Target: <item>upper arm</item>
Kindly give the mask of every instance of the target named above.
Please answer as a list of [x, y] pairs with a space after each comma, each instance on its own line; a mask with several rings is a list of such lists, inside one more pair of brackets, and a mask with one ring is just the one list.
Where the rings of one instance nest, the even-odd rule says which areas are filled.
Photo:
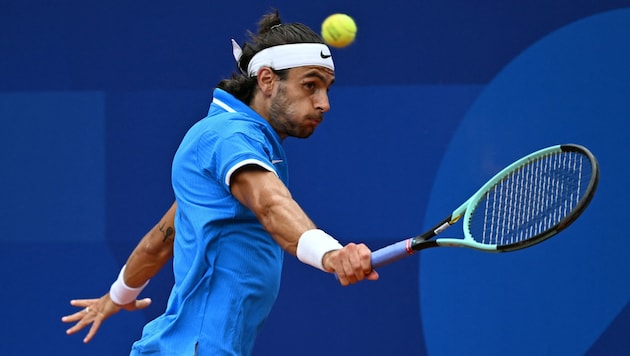
[[295, 256], [299, 238], [303, 232], [316, 227], [297, 203], [293, 199], [288, 189], [280, 179], [274, 173], [257, 166], [247, 166], [242, 168], [234, 174], [231, 180], [231, 191], [234, 197], [254, 213], [262, 225], [282, 248]]
[[286, 199], [291, 199], [291, 195], [283, 182], [279, 179], [275, 173], [265, 169], [260, 166], [251, 164], [241, 167], [231, 175], [230, 182], [230, 189], [233, 196], [257, 215], [264, 214], [265, 207], [273, 204], [279, 200]]

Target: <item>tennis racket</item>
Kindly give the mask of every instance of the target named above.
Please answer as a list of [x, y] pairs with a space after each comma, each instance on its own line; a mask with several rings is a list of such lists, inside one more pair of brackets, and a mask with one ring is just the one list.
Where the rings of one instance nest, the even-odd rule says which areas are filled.
[[[590, 202], [596, 190], [599, 179], [598, 162], [592, 153], [583, 146], [571, 144], [553, 146], [531, 153], [508, 166], [498, 173], [444, 220], [431, 229], [419, 235], [395, 243], [372, 252], [372, 267], [377, 268], [393, 262], [427, 248], [443, 246], [454, 247], [465, 247], [488, 252], [505, 252], [519, 250], [539, 243], [555, 235], [567, 227], [578, 218]], [[433, 238], [458, 221], [463, 222], [463, 238]]]

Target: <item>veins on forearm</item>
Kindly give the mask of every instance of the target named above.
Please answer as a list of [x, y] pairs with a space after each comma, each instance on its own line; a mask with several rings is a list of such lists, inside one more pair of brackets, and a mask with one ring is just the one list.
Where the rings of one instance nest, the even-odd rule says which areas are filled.
[[168, 241], [169, 239], [173, 239], [174, 237], [174, 228], [170, 226], [166, 226], [167, 224], [165, 223], [160, 226], [158, 226], [158, 229], [162, 232], [163, 236], [164, 236], [162, 241], [163, 243]]

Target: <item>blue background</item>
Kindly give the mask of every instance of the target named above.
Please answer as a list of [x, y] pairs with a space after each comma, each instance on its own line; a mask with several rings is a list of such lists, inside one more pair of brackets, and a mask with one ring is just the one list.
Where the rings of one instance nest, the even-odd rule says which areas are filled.
[[477, 1], [468, 3], [450, 0], [349, 2], [243, 1], [237, 3], [145, 1], [3, 0], [0, 4], [0, 264], [2, 279], [0, 336], [2, 355], [125, 355], [145, 323], [162, 312], [173, 279], [168, 265], [142, 293], [155, 301], [149, 309], [134, 313], [122, 312], [108, 319], [90, 345], [81, 344], [82, 335], [66, 336], [61, 316], [73, 312], [69, 299], [97, 297], [105, 293], [135, 244], [168, 208], [174, 199], [170, 185], [170, 161], [183, 135], [207, 110], [214, 85], [234, 69], [229, 38], [243, 42], [262, 14], [275, 6], [286, 22], [302, 21], [316, 30], [329, 13], [344, 12], [354, 17], [360, 29], [355, 43], [345, 49], [333, 49], [338, 78], [330, 94], [332, 109], [314, 136], [307, 140], [286, 139], [293, 194], [315, 221], [343, 242], [364, 241], [373, 249], [417, 233], [442, 219], [502, 167], [533, 150], [570, 141], [588, 146], [599, 159], [602, 171], [599, 192], [583, 216], [561, 235], [531, 249], [508, 254], [489, 254], [459, 249], [430, 250], [381, 269], [381, 280], [342, 288], [330, 277], [287, 256], [279, 299], [256, 345], [255, 355], [609, 355], [630, 354], [629, 245], [621, 214], [630, 194], [626, 189], [630, 98], [630, 0]]

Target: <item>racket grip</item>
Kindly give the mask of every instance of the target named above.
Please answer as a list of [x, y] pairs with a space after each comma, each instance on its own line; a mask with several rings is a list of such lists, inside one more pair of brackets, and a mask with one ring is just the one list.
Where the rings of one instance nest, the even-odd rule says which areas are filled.
[[372, 252], [371, 262], [373, 270], [396, 261], [408, 256], [414, 253], [414, 251], [408, 248], [410, 241], [408, 239], [387, 246]]

